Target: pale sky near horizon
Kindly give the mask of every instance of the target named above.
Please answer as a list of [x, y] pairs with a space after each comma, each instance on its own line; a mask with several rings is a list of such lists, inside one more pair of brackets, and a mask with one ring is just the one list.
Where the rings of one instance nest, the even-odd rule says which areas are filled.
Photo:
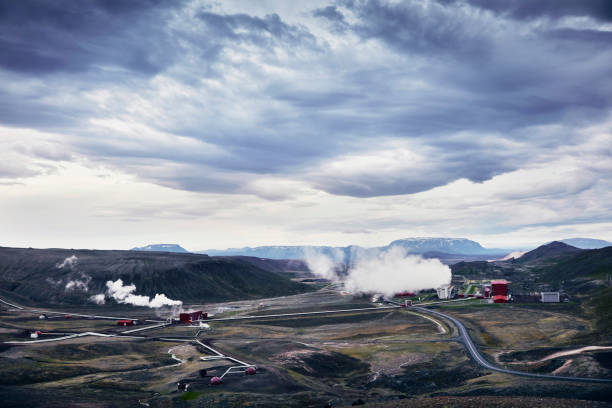
[[531, 247], [556, 239], [579, 237], [612, 239], [612, 5], [604, 0], [547, 0], [535, 1], [434, 0], [412, 1], [354, 0], [296, 2], [278, 1], [197, 1], [0, 0], [0, 246], [123, 249], [155, 243], [177, 243], [190, 250], [266, 245], [384, 245], [395, 239], [421, 236], [470, 238], [487, 247]]

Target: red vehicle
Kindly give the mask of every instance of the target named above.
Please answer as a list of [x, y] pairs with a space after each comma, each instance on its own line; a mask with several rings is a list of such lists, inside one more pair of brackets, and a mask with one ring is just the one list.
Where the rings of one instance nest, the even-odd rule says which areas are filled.
[[117, 321], [117, 325], [122, 326], [130, 326], [134, 325], [134, 321], [130, 319], [125, 319], [123, 320], [119, 320]]
[[464, 298], [466, 296], [462, 293], [460, 293], [456, 295], [458, 296], [456, 297], [460, 298]]
[[496, 295], [492, 297], [494, 298], [493, 299], [494, 303], [508, 303], [507, 296], [501, 295]]
[[66, 314], [65, 317], [66, 319], [70, 319], [71, 317], [71, 315], [70, 314]]

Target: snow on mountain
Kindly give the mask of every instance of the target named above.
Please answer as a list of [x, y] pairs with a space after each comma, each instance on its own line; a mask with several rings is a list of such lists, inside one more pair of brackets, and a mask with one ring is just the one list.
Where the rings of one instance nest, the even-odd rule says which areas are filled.
[[484, 248], [477, 242], [462, 238], [429, 238], [420, 237], [396, 240], [386, 246], [371, 248], [366, 248], [352, 245], [345, 247], [317, 246], [269, 246], [233, 248], [222, 250], [212, 250], [198, 251], [198, 253], [205, 253], [211, 256], [227, 256], [240, 255], [274, 259], [305, 259], [308, 252], [314, 252], [321, 253], [339, 261], [348, 262], [358, 256], [374, 251], [385, 250], [397, 246], [405, 248], [408, 253], [421, 254], [433, 252], [449, 254], [480, 255], [493, 254], [498, 255], [507, 254], [510, 250]]
[[177, 244], [152, 244], [145, 246], [141, 247], [137, 247], [130, 249], [133, 251], [149, 251], [166, 252], [183, 253], [187, 253], [189, 252]]

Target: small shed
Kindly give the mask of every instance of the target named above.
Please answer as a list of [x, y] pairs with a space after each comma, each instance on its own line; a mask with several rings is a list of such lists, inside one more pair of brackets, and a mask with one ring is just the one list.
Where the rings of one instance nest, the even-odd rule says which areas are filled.
[[560, 296], [559, 292], [541, 292], [541, 302], [546, 303], [559, 303], [560, 301]]

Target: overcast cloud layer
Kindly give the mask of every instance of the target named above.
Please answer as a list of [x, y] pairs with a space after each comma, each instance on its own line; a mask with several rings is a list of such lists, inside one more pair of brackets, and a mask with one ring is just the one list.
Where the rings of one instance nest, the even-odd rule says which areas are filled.
[[0, 0], [0, 221], [3, 226], [0, 245], [124, 248], [155, 242], [179, 242], [191, 249], [264, 244], [348, 244], [377, 245], [406, 236], [464, 236], [495, 246], [527, 245], [576, 235], [612, 239], [612, 5], [609, 1], [445, 0], [415, 1], [352, 0], [303, 2], [193, 1]]

